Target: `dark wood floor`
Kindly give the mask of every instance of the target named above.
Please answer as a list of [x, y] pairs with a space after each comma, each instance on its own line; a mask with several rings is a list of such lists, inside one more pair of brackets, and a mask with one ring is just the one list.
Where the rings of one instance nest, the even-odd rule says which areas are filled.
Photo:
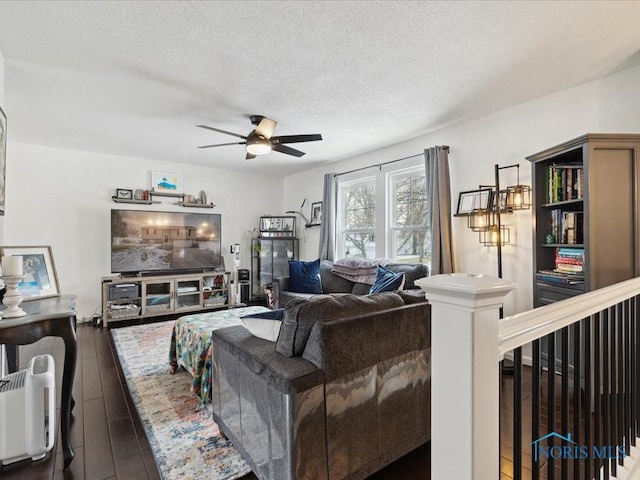
[[[25, 461], [2, 467], [0, 474], [1, 480], [78, 479], [100, 480], [105, 479], [160, 479], [159, 474], [137, 413], [127, 390], [108, 330], [81, 324], [78, 328], [79, 359], [76, 371], [73, 394], [76, 401], [71, 428], [71, 439], [76, 455], [69, 471], [62, 472], [62, 451], [56, 447], [45, 459], [35, 462]], [[376, 480], [430, 480], [430, 446], [426, 444], [369, 478]], [[21, 347], [21, 368], [25, 367], [30, 358], [38, 354], [49, 353], [55, 357], [58, 391], [61, 384], [64, 349], [62, 340], [49, 337], [29, 346]], [[509, 447], [509, 413], [513, 408], [508, 404], [501, 406], [502, 426], [502, 444]], [[501, 461], [501, 479], [508, 480], [512, 478], [510, 454], [504, 452]], [[504, 377], [501, 388], [508, 395], [512, 389], [510, 377]], [[255, 479], [255, 475], [249, 474], [243, 480]]]

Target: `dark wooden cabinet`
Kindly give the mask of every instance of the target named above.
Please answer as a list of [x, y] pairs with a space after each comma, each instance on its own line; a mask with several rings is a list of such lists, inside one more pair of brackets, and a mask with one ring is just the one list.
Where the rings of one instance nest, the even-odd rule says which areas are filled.
[[[534, 303], [536, 307], [629, 279], [640, 275], [640, 263], [638, 249], [640, 238], [640, 198], [640, 165], [638, 157], [640, 146], [640, 134], [588, 134], [527, 157], [532, 162]], [[578, 271], [557, 274], [558, 255], [577, 256], [583, 252], [582, 282]], [[552, 276], [555, 269], [557, 277]]]

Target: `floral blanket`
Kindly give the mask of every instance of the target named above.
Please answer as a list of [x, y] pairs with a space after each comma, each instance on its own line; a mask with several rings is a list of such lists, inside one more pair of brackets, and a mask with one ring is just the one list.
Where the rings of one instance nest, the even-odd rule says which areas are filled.
[[265, 307], [257, 306], [220, 310], [211, 312], [189, 315], [181, 317], [175, 323], [172, 334], [170, 346], [169, 361], [172, 374], [181, 366], [194, 377], [190, 389], [200, 397], [200, 409], [204, 406], [209, 399], [210, 393], [212, 356], [211, 341], [212, 330], [242, 324], [241, 317], [247, 315], [269, 310]]

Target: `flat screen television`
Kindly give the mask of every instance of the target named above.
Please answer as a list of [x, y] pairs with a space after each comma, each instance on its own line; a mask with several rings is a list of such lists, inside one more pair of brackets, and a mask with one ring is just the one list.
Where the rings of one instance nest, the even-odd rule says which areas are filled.
[[205, 271], [223, 268], [221, 245], [221, 214], [216, 214], [181, 212], [166, 212], [111, 209], [111, 273], [137, 274], [146, 272]]

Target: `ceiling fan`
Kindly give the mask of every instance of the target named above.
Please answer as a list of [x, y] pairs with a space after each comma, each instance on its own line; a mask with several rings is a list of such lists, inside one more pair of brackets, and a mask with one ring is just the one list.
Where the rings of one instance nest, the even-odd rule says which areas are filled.
[[282, 153], [298, 157], [302, 157], [305, 153], [285, 145], [285, 144], [306, 142], [322, 140], [321, 134], [288, 135], [282, 136], [272, 136], [277, 122], [261, 115], [252, 115], [250, 118], [252, 124], [257, 127], [246, 136], [216, 128], [203, 125], [197, 125], [197, 127], [241, 138], [244, 142], [235, 142], [201, 146], [197, 148], [207, 148], [232, 145], [246, 145], [247, 154], [245, 159], [252, 159], [259, 155], [270, 153], [272, 150]]

